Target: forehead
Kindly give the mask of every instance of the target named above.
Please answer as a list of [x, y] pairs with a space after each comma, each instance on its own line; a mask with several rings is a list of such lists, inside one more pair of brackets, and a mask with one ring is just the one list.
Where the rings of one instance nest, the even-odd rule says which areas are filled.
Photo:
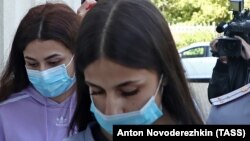
[[104, 86], [111, 87], [114, 85], [115, 85], [129, 81], [146, 80], [147, 78], [151, 78], [153, 76], [157, 76], [156, 72], [151, 71], [144, 69], [138, 69], [127, 67], [111, 61], [107, 59], [103, 58], [97, 60], [88, 66], [83, 72], [85, 76], [85, 80], [94, 84], [96, 84], [100, 86]]
[[31, 57], [42, 56], [47, 56], [51, 54], [57, 53], [58, 54], [66, 55], [67, 54], [71, 54], [70, 50], [64, 45], [61, 43], [57, 41], [53, 40], [49, 40], [43, 41], [39, 40], [35, 40], [31, 42], [30, 42], [26, 47], [23, 52], [25, 57], [27, 55]]

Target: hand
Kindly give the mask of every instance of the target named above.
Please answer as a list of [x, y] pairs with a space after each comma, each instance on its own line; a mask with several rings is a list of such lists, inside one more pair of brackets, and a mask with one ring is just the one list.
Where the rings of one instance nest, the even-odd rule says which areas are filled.
[[[210, 47], [212, 51], [213, 52], [217, 52], [218, 50], [216, 44], [218, 43], [218, 39], [222, 37], [219, 37], [215, 39], [210, 42]], [[219, 56], [219, 59], [222, 63], [227, 64], [228, 59], [227, 56]]]
[[84, 2], [83, 3], [79, 8], [78, 7], [77, 14], [83, 18], [90, 9], [97, 3], [96, 0], [87, 0]]
[[243, 47], [244, 47], [244, 50], [241, 51], [241, 55], [245, 60], [249, 60], [250, 58], [250, 46], [244, 39], [239, 36], [235, 36], [235, 38], [240, 39]]
[[215, 39], [210, 42], [210, 47], [213, 52], [217, 52], [218, 50], [216, 46], [217, 41], [218, 43], [218, 38]]

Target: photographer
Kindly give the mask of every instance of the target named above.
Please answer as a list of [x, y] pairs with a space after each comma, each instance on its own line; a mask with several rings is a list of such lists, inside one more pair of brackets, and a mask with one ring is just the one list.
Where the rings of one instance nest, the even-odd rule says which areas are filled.
[[[238, 36], [234, 36], [235, 38], [240, 40], [242, 45], [241, 56], [237, 57], [219, 56], [216, 64], [213, 70], [212, 78], [209, 83], [208, 90], [208, 97], [211, 104], [212, 104], [210, 112], [207, 120], [207, 124], [250, 124], [250, 110], [247, 109], [250, 105], [250, 95], [249, 93], [250, 89], [249, 80], [250, 60], [249, 62], [250, 56], [250, 46], [245, 40]], [[210, 45], [211, 49], [214, 54], [218, 53], [218, 40], [222, 38], [218, 38], [213, 40]]]

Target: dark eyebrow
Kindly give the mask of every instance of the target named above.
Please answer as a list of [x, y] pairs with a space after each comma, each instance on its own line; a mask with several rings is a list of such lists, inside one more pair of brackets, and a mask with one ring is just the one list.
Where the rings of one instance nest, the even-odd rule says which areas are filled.
[[55, 57], [60, 56], [59, 54], [55, 54], [51, 55], [45, 58], [45, 60], [48, 60]]
[[[60, 56], [59, 54], [53, 54], [45, 58], [45, 60], [48, 60], [55, 57]], [[37, 60], [28, 56], [23, 57], [29, 60], [35, 61]]]
[[[139, 82], [139, 80], [136, 80], [132, 81], [127, 81], [117, 85], [114, 87], [123, 87], [127, 85]], [[88, 85], [102, 89], [103, 88], [99, 86], [90, 82], [86, 81], [84, 82]]]
[[27, 56], [23, 57], [29, 60], [36, 61], [35, 59]]
[[90, 86], [95, 87], [102, 89], [101, 87], [97, 85], [87, 81], [85, 81], [86, 84]]
[[136, 80], [132, 81], [127, 81], [117, 85], [116, 87], [123, 87], [128, 85], [131, 84], [138, 82], [139, 82], [139, 80]]

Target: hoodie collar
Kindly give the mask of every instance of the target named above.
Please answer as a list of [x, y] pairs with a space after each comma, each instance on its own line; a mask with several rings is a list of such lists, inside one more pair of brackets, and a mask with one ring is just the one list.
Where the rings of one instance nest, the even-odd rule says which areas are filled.
[[[28, 95], [29, 95], [39, 103], [43, 105], [45, 105], [49, 107], [51, 106], [54, 107], [61, 107], [68, 104], [69, 103], [73, 100], [74, 101], [76, 101], [76, 91], [70, 96], [62, 102], [60, 103], [58, 103], [49, 98], [43, 96], [36, 91], [34, 87], [30, 86], [26, 89], [25, 90]], [[72, 106], [75, 105], [74, 103]]]

